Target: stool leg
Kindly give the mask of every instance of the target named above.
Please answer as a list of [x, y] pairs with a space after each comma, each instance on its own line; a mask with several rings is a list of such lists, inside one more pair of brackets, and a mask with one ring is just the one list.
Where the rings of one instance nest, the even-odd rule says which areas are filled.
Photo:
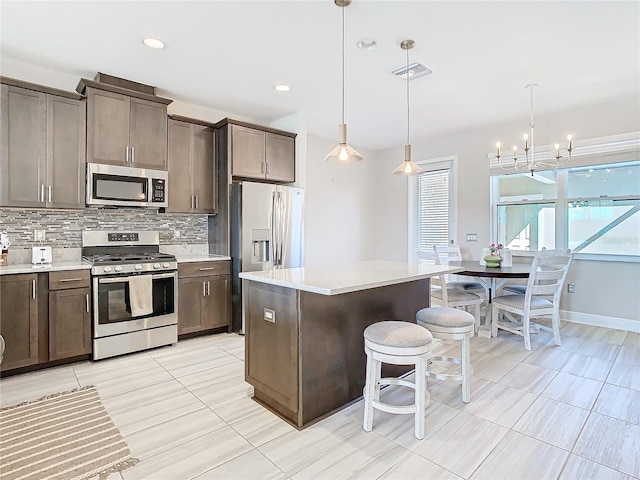
[[465, 335], [461, 342], [461, 371], [463, 379], [462, 380], [462, 399], [464, 403], [469, 403], [471, 394], [470, 381], [469, 375], [470, 359], [470, 335]]
[[375, 378], [374, 385], [374, 395], [373, 397], [375, 401], [380, 401], [380, 392], [381, 388], [379, 382], [380, 379], [382, 378], [381, 375], [382, 362], [374, 360], [374, 380]]
[[415, 435], [417, 439], [422, 440], [425, 436], [425, 425], [426, 403], [426, 369], [427, 355], [421, 355], [416, 358], [415, 381]]
[[368, 432], [372, 431], [373, 415], [373, 401], [375, 393], [375, 387], [379, 379], [375, 376], [376, 368], [375, 361], [373, 357], [373, 352], [367, 349], [366, 350], [367, 357], [366, 376], [364, 394], [364, 412], [363, 429]]

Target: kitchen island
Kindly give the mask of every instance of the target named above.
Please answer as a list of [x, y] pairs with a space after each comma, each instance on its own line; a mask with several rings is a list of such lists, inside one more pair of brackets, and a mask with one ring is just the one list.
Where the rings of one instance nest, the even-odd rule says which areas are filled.
[[[299, 428], [305, 427], [361, 397], [365, 381], [364, 329], [371, 324], [385, 320], [401, 320], [415, 323], [415, 313], [430, 304], [430, 277], [444, 273], [454, 273], [461, 268], [435, 265], [423, 265], [373, 260], [336, 266], [306, 267], [242, 273], [246, 340], [245, 367], [245, 380], [254, 387], [254, 399]], [[407, 371], [407, 367], [384, 365], [383, 376]]]

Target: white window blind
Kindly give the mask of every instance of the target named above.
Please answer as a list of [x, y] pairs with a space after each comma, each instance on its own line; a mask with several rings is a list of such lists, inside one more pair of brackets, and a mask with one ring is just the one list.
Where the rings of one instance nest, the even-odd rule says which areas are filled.
[[428, 252], [432, 251], [434, 245], [444, 246], [449, 245], [450, 235], [449, 229], [450, 219], [450, 180], [451, 172], [449, 168], [426, 172], [418, 177], [417, 188], [418, 211], [417, 226], [418, 246], [419, 250]]

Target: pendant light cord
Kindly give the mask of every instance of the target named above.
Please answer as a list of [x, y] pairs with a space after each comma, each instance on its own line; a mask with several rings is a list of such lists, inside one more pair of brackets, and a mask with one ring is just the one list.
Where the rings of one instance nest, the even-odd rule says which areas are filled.
[[344, 4], [341, 8], [342, 12], [342, 41], [341, 45], [342, 51], [342, 113], [341, 111], [342, 119], [342, 124], [346, 123], [344, 119], [345, 105], [345, 9]]
[[409, 49], [406, 49], [406, 66], [407, 64], [406, 73], [406, 88], [407, 110], [407, 145], [411, 144], [410, 143], [410, 113], [409, 115], [410, 110], [409, 105], [410, 105], [409, 84]]

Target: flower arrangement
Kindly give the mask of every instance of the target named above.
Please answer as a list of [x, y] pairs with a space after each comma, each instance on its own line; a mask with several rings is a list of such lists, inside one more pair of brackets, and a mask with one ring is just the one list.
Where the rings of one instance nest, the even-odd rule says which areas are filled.
[[492, 256], [500, 256], [501, 251], [503, 247], [503, 244], [499, 243], [498, 244], [492, 243], [489, 247], [489, 249], [491, 253]]

